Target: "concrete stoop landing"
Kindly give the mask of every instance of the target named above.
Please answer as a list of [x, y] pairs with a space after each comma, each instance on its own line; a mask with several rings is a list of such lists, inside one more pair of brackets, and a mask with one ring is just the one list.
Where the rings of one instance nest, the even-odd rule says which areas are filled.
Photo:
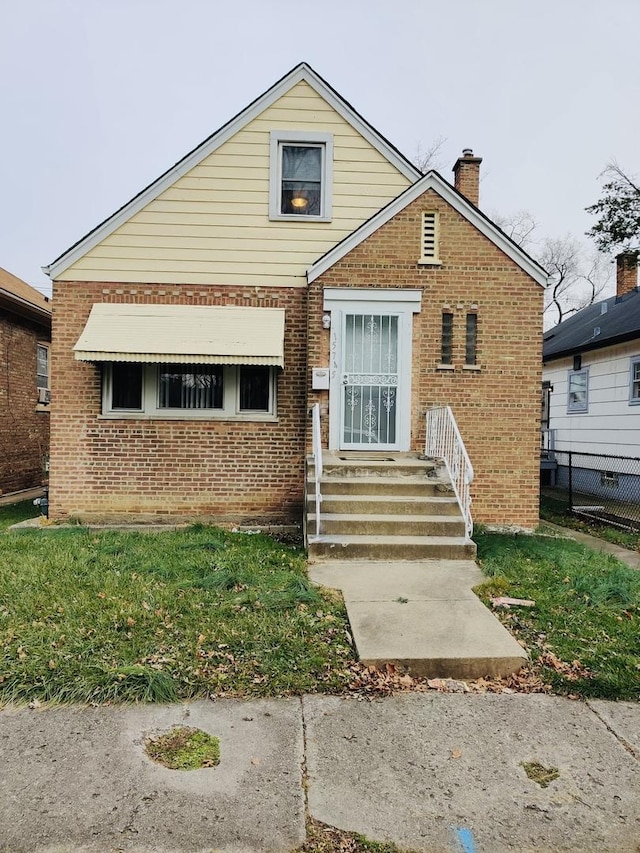
[[436, 461], [423, 459], [416, 453], [337, 451], [326, 451], [323, 455], [323, 475], [321, 479], [321, 529], [319, 535], [315, 533], [315, 487], [313, 458], [307, 459], [307, 523], [309, 556], [316, 558], [386, 560], [393, 559], [450, 559], [471, 558], [475, 556], [475, 545], [466, 539], [463, 519], [444, 467]]
[[472, 588], [483, 580], [483, 574], [472, 560], [381, 561], [323, 560], [309, 563], [309, 576], [314, 583], [342, 590], [358, 656], [364, 664], [380, 667], [392, 662], [402, 670], [418, 676], [463, 679], [506, 676], [518, 671], [527, 662], [527, 655], [514, 638], [472, 592]]

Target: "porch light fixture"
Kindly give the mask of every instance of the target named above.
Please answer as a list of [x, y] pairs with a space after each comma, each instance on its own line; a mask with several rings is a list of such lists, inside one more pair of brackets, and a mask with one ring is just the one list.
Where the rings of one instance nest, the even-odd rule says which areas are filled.
[[330, 329], [331, 327], [331, 315], [327, 313], [325, 313], [322, 318], [322, 325], [323, 329]]

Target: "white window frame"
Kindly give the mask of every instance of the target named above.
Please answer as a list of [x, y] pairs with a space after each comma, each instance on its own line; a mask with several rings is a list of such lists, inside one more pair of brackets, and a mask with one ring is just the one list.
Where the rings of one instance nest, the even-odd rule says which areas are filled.
[[[302, 131], [273, 130], [270, 135], [270, 162], [269, 219], [275, 221], [318, 222], [329, 222], [332, 218], [333, 153], [333, 134]], [[320, 148], [322, 152], [321, 189], [320, 215], [281, 213], [282, 179], [282, 151], [284, 145], [307, 145]]]
[[[48, 343], [37, 341], [36, 358], [36, 387], [39, 389], [50, 389], [50, 347]], [[46, 352], [47, 365], [46, 380], [46, 384], [41, 386], [38, 382], [38, 377], [45, 374], [39, 373], [38, 354], [41, 349]]]
[[[630, 359], [629, 389], [629, 405], [640, 405], [640, 386], [638, 396], [634, 396], [634, 374], [635, 366], [640, 364], [640, 356], [635, 356]], [[639, 381], [637, 378], [635, 382]]]
[[240, 410], [240, 372], [243, 365], [223, 365], [223, 408], [211, 409], [164, 408], [159, 407], [159, 364], [142, 364], [142, 406], [138, 409], [115, 409], [111, 406], [113, 383], [112, 363], [105, 363], [103, 370], [102, 393], [102, 411], [101, 418], [113, 419], [196, 420], [217, 420], [260, 421], [265, 422], [277, 420], [276, 395], [277, 386], [276, 367], [269, 367], [269, 410]]
[[[588, 412], [589, 391], [589, 367], [584, 367], [579, 370], [571, 370], [568, 372], [567, 387], [567, 411], [569, 414], [578, 413], [584, 413]], [[584, 404], [571, 403], [571, 381], [573, 376], [585, 374], [585, 400]]]

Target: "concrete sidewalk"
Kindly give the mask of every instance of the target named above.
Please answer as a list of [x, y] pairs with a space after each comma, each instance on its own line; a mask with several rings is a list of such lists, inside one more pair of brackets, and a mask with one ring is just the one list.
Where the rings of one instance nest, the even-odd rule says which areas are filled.
[[[202, 701], [177, 705], [106, 708], [6, 709], [0, 712], [0, 850], [57, 853], [83, 851], [170, 851], [176, 853], [203, 851], [292, 851], [304, 841], [306, 815], [333, 826], [417, 850], [498, 853], [505, 851], [563, 851], [637, 853], [640, 833], [640, 704], [573, 701], [538, 695], [405, 694], [372, 702], [321, 696], [263, 701]], [[191, 772], [171, 771], [152, 763], [143, 752], [144, 737], [180, 724], [195, 725], [221, 738], [220, 766]], [[528, 777], [522, 765], [528, 761], [557, 768], [559, 776], [545, 789]]]

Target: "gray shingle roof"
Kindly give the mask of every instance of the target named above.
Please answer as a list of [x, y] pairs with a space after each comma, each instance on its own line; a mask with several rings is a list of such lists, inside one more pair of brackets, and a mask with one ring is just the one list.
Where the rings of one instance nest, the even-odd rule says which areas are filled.
[[546, 362], [569, 354], [597, 349], [635, 338], [640, 338], [640, 288], [636, 288], [621, 297], [613, 296], [586, 307], [544, 334], [543, 359]]

